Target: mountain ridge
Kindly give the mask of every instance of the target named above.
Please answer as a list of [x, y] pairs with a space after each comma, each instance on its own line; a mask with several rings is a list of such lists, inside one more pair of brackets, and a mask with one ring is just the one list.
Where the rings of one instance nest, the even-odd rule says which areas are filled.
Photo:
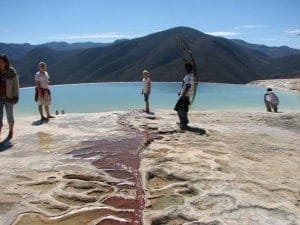
[[232, 39], [230, 40], [244, 47], [255, 50], [259, 51], [267, 55], [272, 58], [278, 58], [290, 55], [295, 55], [300, 54], [300, 49], [291, 48], [287, 46], [272, 47], [264, 45], [256, 44], [252, 44], [242, 40], [236, 39]]
[[[184, 52], [176, 40], [182, 36], [191, 46], [199, 71], [200, 81], [230, 83], [245, 83], [254, 80], [288, 76], [298, 73], [300, 70], [299, 58], [300, 54], [294, 54], [298, 50], [288, 49], [284, 48], [283, 57], [278, 56], [281, 49], [277, 49], [265, 47], [258, 46], [251, 44], [244, 46], [246, 42], [242, 44], [234, 40], [208, 35], [192, 28], [182, 27], [176, 27], [170, 29], [158, 32], [141, 37], [129, 40], [124, 40], [107, 45], [97, 46], [93, 46], [89, 48], [66, 50], [58, 50], [53, 47], [45, 46], [40, 46], [27, 52], [21, 59], [13, 60], [13, 64], [21, 75], [21, 86], [28, 86], [33, 85], [33, 78], [38, 61], [45, 61], [48, 65], [49, 73], [53, 84], [118, 81], [137, 81], [141, 80], [141, 73], [143, 69], [148, 69], [152, 75], [152, 80], [157, 81], [180, 81], [184, 72], [183, 66], [184, 62]], [[272, 51], [277, 53], [273, 57], [269, 56]]]

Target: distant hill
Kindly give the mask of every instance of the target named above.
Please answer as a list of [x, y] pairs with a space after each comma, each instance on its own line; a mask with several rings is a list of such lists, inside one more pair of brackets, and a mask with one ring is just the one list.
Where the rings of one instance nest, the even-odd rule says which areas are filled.
[[298, 55], [291, 55], [279, 58], [273, 59], [270, 67], [267, 68], [270, 69], [270, 73], [272, 74], [273, 78], [300, 78], [300, 71], [299, 67], [300, 63], [300, 54]]
[[251, 44], [246, 42], [242, 40], [232, 39], [233, 42], [240, 45], [240, 46], [254, 50], [256, 50], [264, 54], [265, 54], [271, 58], [278, 58], [287, 56], [292, 55], [300, 54], [300, 50], [287, 47], [287, 46], [274, 47], [270, 47], [263, 45]]
[[50, 48], [54, 50], [72, 50], [81, 49], [85, 49], [102, 46], [107, 46], [111, 44], [109, 43], [103, 43], [85, 42], [72, 43], [62, 42], [50, 42], [43, 44], [37, 46], [40, 47], [46, 47]]
[[47, 66], [51, 71], [51, 68], [55, 68], [57, 64], [58, 64], [63, 60], [70, 55], [81, 51], [79, 50], [66, 51], [58, 50], [54, 50], [50, 48], [42, 47], [37, 47], [32, 50], [25, 55], [21, 60], [15, 60], [11, 61], [11, 64], [15, 67], [17, 71], [20, 76], [20, 80], [21, 86], [33, 86], [34, 84], [34, 75], [37, 71], [37, 69], [38, 63], [42, 61], [47, 62]]
[[35, 48], [33, 45], [27, 44], [8, 44], [0, 43], [0, 53], [4, 53], [11, 59], [20, 59], [25, 56], [28, 52]]
[[5, 53], [10, 59], [15, 60], [21, 59], [23, 57], [32, 50], [34, 49], [43, 48], [49, 48], [55, 50], [60, 50], [67, 51], [80, 49], [83, 50], [89, 48], [97, 47], [102, 46], [107, 46], [112, 44], [110, 43], [104, 43], [84, 42], [73, 43], [61, 42], [48, 42], [50, 43], [46, 43], [38, 45], [32, 45], [27, 43], [21, 44], [10, 44], [0, 43], [0, 53]]
[[[142, 69], [147, 69], [151, 71], [153, 81], [181, 81], [184, 72], [183, 65], [183, 52], [177, 41], [177, 37], [184, 37], [191, 45], [197, 64], [201, 81], [232, 83], [246, 83], [253, 80], [290, 76], [300, 71], [300, 64], [299, 60], [300, 54], [296, 54], [297, 50], [285, 51], [285, 53], [280, 53], [285, 57], [279, 57], [269, 56], [266, 52], [266, 45], [264, 52], [254, 45], [248, 44], [252, 47], [243, 46], [236, 41], [208, 35], [194, 29], [183, 27], [178, 27], [171, 29], [159, 32], [142, 37], [130, 40], [121, 40], [109, 45], [87, 47], [83, 49], [79, 48], [63, 48], [64, 44], [60, 43], [50, 44], [39, 46], [29, 51], [20, 59], [12, 61], [20, 75], [22, 86], [33, 85], [33, 76], [36, 71], [36, 66], [39, 61], [45, 61], [48, 65], [49, 72], [52, 84], [91, 82], [122, 81], [140, 81]], [[275, 51], [276, 48], [270, 47], [269, 51]], [[280, 47], [276, 54], [279, 55]]]

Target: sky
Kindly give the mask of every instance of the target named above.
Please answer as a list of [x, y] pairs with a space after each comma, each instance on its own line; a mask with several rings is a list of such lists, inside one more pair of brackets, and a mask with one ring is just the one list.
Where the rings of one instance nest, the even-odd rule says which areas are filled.
[[0, 0], [1, 7], [0, 42], [7, 43], [23, 43], [38, 44], [55, 41], [64, 41], [69, 43], [90, 41], [107, 43], [119, 39], [132, 39], [179, 26], [190, 27], [208, 34], [233, 39], [239, 39], [256, 44], [263, 44], [269, 46], [287, 46], [300, 49], [300, 0], [172, 0]]

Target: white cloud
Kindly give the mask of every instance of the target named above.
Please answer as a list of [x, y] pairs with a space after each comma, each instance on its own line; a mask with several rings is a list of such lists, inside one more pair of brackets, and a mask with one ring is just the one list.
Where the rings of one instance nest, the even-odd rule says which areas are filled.
[[77, 39], [117, 39], [128, 38], [132, 38], [136, 36], [137, 35], [130, 34], [112, 33], [97, 33], [93, 34], [60, 34], [49, 37], [47, 38], [52, 39], [74, 40]]
[[289, 29], [285, 31], [287, 34], [292, 35], [300, 35], [300, 29]]
[[267, 26], [261, 25], [240, 25], [242, 26], [237, 26], [232, 29], [251, 29], [260, 28], [264, 28]]
[[218, 31], [216, 32], [207, 32], [207, 34], [214, 36], [223, 36], [225, 37], [238, 35], [241, 33], [233, 32], [222, 31]]

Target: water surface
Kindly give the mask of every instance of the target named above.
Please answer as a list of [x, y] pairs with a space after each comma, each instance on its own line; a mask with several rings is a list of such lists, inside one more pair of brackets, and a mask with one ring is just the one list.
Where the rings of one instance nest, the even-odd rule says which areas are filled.
[[[141, 82], [123, 82], [121, 83], [101, 83], [51, 86], [53, 98], [51, 109], [53, 113], [57, 110], [61, 111], [63, 109], [68, 113], [106, 112], [105, 111], [121, 110], [140, 109], [144, 107], [143, 97], [141, 94]], [[241, 85], [206, 83], [199, 83], [196, 99], [191, 109], [205, 111], [209, 110], [250, 111], [257, 111], [264, 110], [263, 98], [266, 88], [262, 87]], [[152, 93], [150, 97], [150, 107], [153, 109], [168, 109], [172, 110], [178, 97], [177, 94], [180, 88], [181, 83], [170, 83], [152, 82]], [[34, 88], [21, 88], [20, 103], [15, 108], [15, 116], [22, 116], [38, 114], [36, 103], [34, 101]], [[287, 91], [276, 91], [280, 99], [279, 111], [300, 111], [300, 96]]]

